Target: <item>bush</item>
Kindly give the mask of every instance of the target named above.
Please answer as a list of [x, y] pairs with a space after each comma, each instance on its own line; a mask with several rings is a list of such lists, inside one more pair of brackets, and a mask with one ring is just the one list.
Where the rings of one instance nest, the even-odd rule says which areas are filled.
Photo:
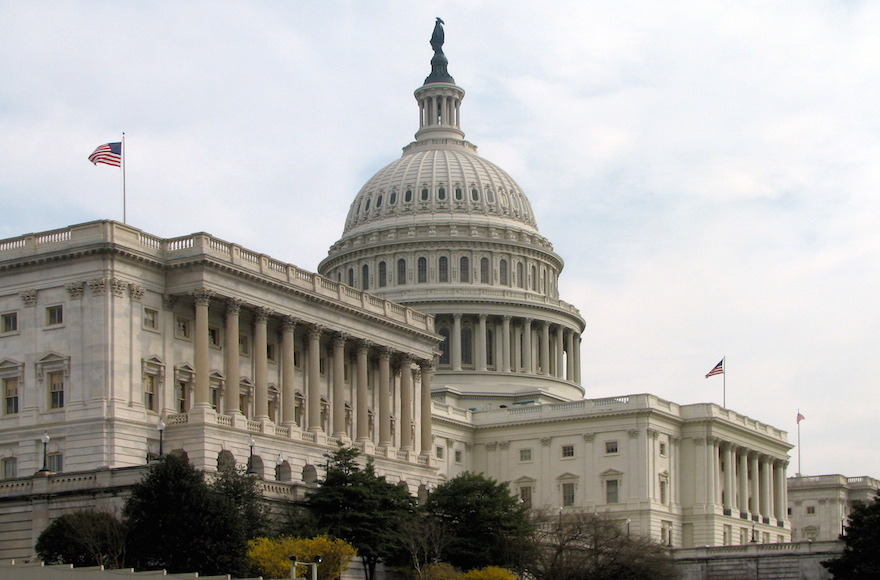
[[39, 535], [35, 548], [38, 557], [47, 564], [71, 564], [75, 566], [103, 566], [107, 568], [121, 568], [124, 562], [126, 533], [126, 527], [114, 514], [92, 510], [79, 510], [62, 516], [56, 519]]
[[462, 575], [462, 580], [516, 580], [516, 576], [510, 571], [504, 568], [493, 566], [488, 566], [484, 568], [472, 570]]
[[[267, 578], [289, 578], [291, 563], [289, 557], [294, 554], [299, 562], [312, 562], [318, 554], [324, 559], [318, 567], [318, 580], [337, 580], [357, 553], [351, 545], [340, 539], [331, 539], [325, 535], [309, 539], [303, 539], [288, 537], [280, 537], [275, 539], [261, 538], [249, 541], [248, 558], [251, 564], [252, 572]], [[297, 571], [298, 576], [310, 578], [310, 566], [300, 566]]]

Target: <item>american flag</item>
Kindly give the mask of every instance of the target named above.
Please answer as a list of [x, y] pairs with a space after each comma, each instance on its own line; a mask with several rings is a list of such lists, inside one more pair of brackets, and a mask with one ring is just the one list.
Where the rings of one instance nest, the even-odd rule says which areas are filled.
[[804, 415], [803, 415], [799, 412], [797, 413], [796, 422], [799, 424], [801, 421], [805, 419]]
[[95, 166], [99, 163], [120, 167], [122, 163], [122, 142], [116, 142], [114, 143], [109, 143], [98, 146], [88, 158]]
[[724, 373], [724, 359], [722, 359], [709, 373], [704, 376], [707, 378], [716, 375]]

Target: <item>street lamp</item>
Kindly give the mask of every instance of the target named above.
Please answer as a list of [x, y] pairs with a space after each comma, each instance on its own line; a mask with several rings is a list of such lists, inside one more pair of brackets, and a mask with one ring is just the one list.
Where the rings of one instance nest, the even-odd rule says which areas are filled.
[[51, 438], [48, 433], [49, 432], [44, 432], [41, 438], [43, 445], [43, 459], [42, 468], [38, 473], [48, 473], [49, 471], [47, 464], [47, 446]]
[[158, 423], [157, 428], [159, 432], [159, 458], [162, 458], [164, 454], [163, 451], [163, 437], [166, 426], [165, 422], [161, 418]]
[[750, 542], [751, 543], [756, 543], [758, 542], [756, 534], [755, 525], [753, 522], [752, 527], [752, 536]]
[[256, 442], [253, 436], [250, 434], [248, 442], [250, 450], [250, 453], [248, 461], [248, 468], [246, 473], [249, 475], [258, 473], [254, 469], [253, 465], [254, 449]]
[[626, 520], [627, 537], [629, 540], [630, 536], [630, 530], [631, 520], [632, 519], [628, 518]]
[[318, 566], [323, 560], [323, 556], [317, 555], [314, 558], [314, 562], [298, 562], [295, 555], [288, 556], [291, 561], [291, 580], [296, 580], [296, 567], [299, 565], [304, 565], [311, 566], [311, 580], [318, 580]]

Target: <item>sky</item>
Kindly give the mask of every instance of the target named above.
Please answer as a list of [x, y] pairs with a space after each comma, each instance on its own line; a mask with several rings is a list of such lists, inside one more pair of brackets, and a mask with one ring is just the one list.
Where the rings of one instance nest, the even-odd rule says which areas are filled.
[[[880, 476], [880, 307], [880, 4], [853, 0], [642, 2], [385, 1], [43, 1], [0, 0], [4, 29], [0, 46], [0, 239], [101, 219], [124, 220], [121, 171], [86, 161], [95, 146], [126, 136], [126, 223], [158, 236], [173, 237], [201, 231], [313, 271], [341, 232], [351, 200], [371, 175], [398, 157], [417, 129], [418, 112], [413, 93], [430, 71], [430, 39], [435, 16], [444, 18], [449, 71], [465, 92], [461, 127], [482, 156], [505, 169], [529, 196], [541, 230], [565, 261], [560, 297], [578, 307], [588, 323], [583, 342], [583, 383], [589, 398], [648, 392], [681, 404], [722, 401], [725, 384], [727, 407], [786, 431], [797, 444], [796, 412], [802, 413], [800, 449], [794, 447], [788, 473]], [[723, 356], [727, 374], [704, 378]]]

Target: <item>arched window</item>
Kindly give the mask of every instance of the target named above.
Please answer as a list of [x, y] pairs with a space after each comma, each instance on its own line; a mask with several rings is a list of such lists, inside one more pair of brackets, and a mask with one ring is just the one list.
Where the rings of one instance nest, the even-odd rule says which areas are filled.
[[387, 267], [385, 261], [381, 261], [378, 265], [378, 287], [385, 287], [387, 283]]
[[446, 192], [445, 188], [441, 187], [438, 190], [438, 199], [442, 201], [446, 199]]
[[362, 267], [362, 290], [369, 290], [369, 266], [365, 264]]
[[486, 191], [486, 195], [487, 201], [488, 203], [493, 204], [495, 203], [495, 196], [494, 192], [490, 189]]
[[470, 281], [470, 272], [469, 259], [466, 257], [460, 257], [460, 273], [459, 277], [461, 282], [465, 282], [466, 283]]
[[404, 200], [407, 204], [408, 203], [412, 201], [412, 191], [411, 189], [407, 189], [404, 196]]
[[402, 258], [397, 260], [397, 285], [406, 285], [406, 260]]
[[491, 328], [487, 328], [486, 337], [486, 343], [485, 347], [486, 357], [486, 362], [489, 367], [494, 366], [495, 363], [494, 358], [495, 351], [494, 344], [494, 332]]
[[472, 329], [468, 326], [462, 327], [461, 336], [461, 344], [462, 364], [467, 365], [473, 365], [473, 352]]
[[524, 269], [522, 262], [517, 262], [517, 285], [521, 288], [525, 288]]
[[445, 326], [440, 328], [438, 332], [443, 338], [440, 343], [441, 353], [439, 359], [439, 365], [450, 365], [449, 344], [449, 337], [450, 333], [448, 327]]
[[477, 188], [472, 188], [471, 193], [471, 197], [472, 201], [479, 201], [479, 192]]
[[426, 202], [429, 198], [429, 189], [425, 186], [421, 191], [421, 200]]
[[486, 284], [490, 284], [489, 273], [489, 261], [487, 257], [483, 257], [480, 262], [480, 272], [481, 270], [480, 279], [481, 283]]
[[458, 201], [462, 201], [463, 199], [463, 191], [461, 187], [456, 187], [455, 192], [455, 200]]
[[419, 257], [417, 263], [418, 275], [417, 279], [418, 283], [427, 283], [427, 261], [425, 257]]
[[449, 282], [449, 276], [448, 257], [443, 256], [438, 259], [439, 282]]
[[395, 205], [397, 200], [397, 191], [393, 191], [390, 196], [389, 201], [389, 205]]
[[533, 264], [531, 267], [531, 288], [533, 291], [537, 291], [538, 282], [537, 275], [537, 270], [536, 268]]
[[509, 285], [508, 264], [506, 259], [501, 259], [499, 263], [500, 284], [505, 286]]
[[365, 209], [365, 213], [369, 212], [370, 208], [371, 198], [369, 198], [366, 200]]
[[383, 201], [383, 197], [384, 196], [380, 195], [377, 197], [376, 206], [377, 209], [381, 207]]
[[348, 285], [350, 286], [354, 286], [355, 284], [355, 277], [354, 270], [353, 268], [349, 268], [348, 273]]

